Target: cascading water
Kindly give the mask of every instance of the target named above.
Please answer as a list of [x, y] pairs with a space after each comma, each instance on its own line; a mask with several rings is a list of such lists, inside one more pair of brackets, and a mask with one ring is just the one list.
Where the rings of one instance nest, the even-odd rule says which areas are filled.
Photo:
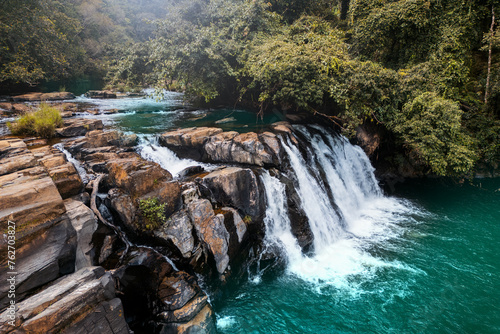
[[321, 282], [338, 287], [348, 285], [348, 276], [372, 271], [379, 267], [401, 265], [378, 259], [370, 255], [365, 249], [377, 239], [390, 237], [399, 214], [407, 209], [399, 200], [384, 197], [376, 181], [371, 164], [361, 148], [350, 144], [345, 138], [333, 135], [319, 127], [296, 126], [295, 130], [309, 142], [305, 158], [297, 146], [291, 143], [289, 137], [282, 138], [282, 144], [288, 157], [296, 190], [314, 238], [314, 253], [310, 256], [303, 255], [292, 232], [286, 206], [285, 186], [277, 179], [264, 172], [261, 179], [265, 187], [268, 208], [266, 212], [266, 242], [277, 244], [281, 247], [288, 261], [288, 272], [312, 282]]
[[167, 170], [175, 177], [186, 168], [194, 166], [202, 166], [209, 170], [211, 167], [210, 165], [187, 159], [181, 159], [173, 152], [167, 148], [159, 145], [157, 136], [141, 136], [138, 148], [138, 152], [144, 159], [158, 163], [163, 168]]
[[64, 148], [63, 144], [59, 143], [52, 146], [63, 153], [64, 153], [68, 161], [72, 163], [79, 174], [81, 178], [83, 183], [86, 184], [90, 181], [90, 178], [85, 169], [78, 160], [74, 159], [71, 153]]

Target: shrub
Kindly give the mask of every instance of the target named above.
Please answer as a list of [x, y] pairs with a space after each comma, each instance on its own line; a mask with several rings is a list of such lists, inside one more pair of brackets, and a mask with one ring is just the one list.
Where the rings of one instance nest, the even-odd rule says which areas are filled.
[[14, 135], [32, 135], [44, 138], [49, 138], [54, 137], [56, 128], [62, 126], [63, 124], [62, 118], [59, 110], [44, 103], [42, 103], [37, 111], [27, 113], [19, 118], [15, 123], [8, 123], [7, 125]]
[[160, 204], [158, 198], [151, 198], [147, 199], [143, 199], [139, 201], [139, 208], [142, 215], [144, 219], [144, 225], [141, 227], [145, 230], [153, 230], [159, 228], [161, 224], [162, 224], [166, 221], [165, 210], [165, 204]]

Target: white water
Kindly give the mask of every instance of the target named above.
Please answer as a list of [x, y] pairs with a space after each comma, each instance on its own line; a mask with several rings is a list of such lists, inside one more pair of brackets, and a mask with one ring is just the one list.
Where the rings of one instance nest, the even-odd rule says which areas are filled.
[[369, 280], [377, 271], [388, 267], [413, 271], [415, 270], [398, 262], [376, 257], [369, 252], [370, 248], [390, 238], [397, 238], [404, 230], [399, 224], [403, 221], [408, 221], [408, 214], [414, 210], [412, 206], [401, 200], [383, 196], [373, 173], [373, 169], [366, 155], [359, 147], [351, 145], [345, 138], [333, 136], [323, 129], [316, 126], [312, 131], [299, 125], [295, 129], [301, 133], [309, 144], [306, 158], [286, 137], [281, 141], [288, 156], [295, 180], [295, 186], [301, 202], [301, 207], [307, 217], [314, 239], [314, 255], [304, 256], [291, 232], [290, 221], [287, 214], [284, 186], [276, 179], [265, 173], [261, 177], [266, 189], [267, 207], [265, 222], [266, 226], [266, 242], [276, 243], [281, 246], [288, 261], [288, 272], [320, 287], [326, 285], [356, 293], [360, 291], [351, 285], [357, 280], [349, 279], [355, 276]]
[[79, 174], [81, 178], [83, 183], [86, 184], [90, 181], [90, 178], [85, 169], [78, 160], [74, 159], [71, 153], [64, 148], [63, 144], [59, 143], [52, 146], [63, 153], [64, 153], [68, 161], [72, 163]]
[[144, 159], [158, 163], [162, 168], [170, 172], [175, 177], [186, 168], [194, 166], [203, 166], [207, 170], [213, 169], [213, 166], [188, 159], [181, 159], [172, 151], [165, 147], [159, 145], [158, 140], [155, 136], [142, 136], [138, 146], [138, 152]]

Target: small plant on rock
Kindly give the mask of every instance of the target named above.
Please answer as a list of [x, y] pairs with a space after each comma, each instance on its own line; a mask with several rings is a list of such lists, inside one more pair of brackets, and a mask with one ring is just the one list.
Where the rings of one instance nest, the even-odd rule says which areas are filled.
[[55, 136], [55, 128], [63, 126], [63, 121], [59, 110], [43, 102], [36, 111], [27, 113], [22, 116], [13, 123], [7, 123], [7, 125], [14, 135], [31, 135], [46, 138], [51, 138]]
[[142, 215], [144, 219], [144, 224], [141, 226], [143, 230], [154, 230], [158, 228], [166, 221], [165, 210], [165, 204], [161, 204], [158, 199], [159, 198], [153, 197], [155, 198], [143, 199], [139, 201], [139, 208]]

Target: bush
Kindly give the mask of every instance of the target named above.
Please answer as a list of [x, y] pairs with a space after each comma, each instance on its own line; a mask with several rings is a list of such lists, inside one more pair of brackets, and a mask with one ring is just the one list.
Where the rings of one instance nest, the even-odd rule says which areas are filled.
[[27, 113], [19, 118], [15, 123], [8, 123], [7, 125], [14, 135], [32, 135], [44, 138], [50, 138], [54, 137], [56, 128], [62, 126], [63, 124], [62, 118], [59, 110], [44, 103], [42, 103], [37, 111]]
[[143, 199], [139, 201], [139, 208], [142, 215], [144, 219], [144, 225], [140, 226], [145, 230], [154, 230], [158, 228], [166, 221], [165, 210], [165, 204], [160, 204], [158, 198], [151, 198], [147, 199]]

